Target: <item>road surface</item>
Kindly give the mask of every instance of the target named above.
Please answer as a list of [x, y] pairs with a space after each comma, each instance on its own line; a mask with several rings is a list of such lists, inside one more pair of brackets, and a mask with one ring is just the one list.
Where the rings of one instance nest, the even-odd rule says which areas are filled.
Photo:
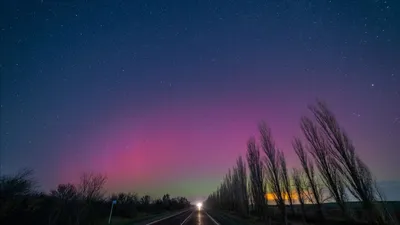
[[190, 211], [183, 213], [179, 215], [162, 220], [153, 222], [148, 224], [149, 225], [220, 225], [220, 224], [208, 215], [205, 211], [201, 210], [190, 210]]

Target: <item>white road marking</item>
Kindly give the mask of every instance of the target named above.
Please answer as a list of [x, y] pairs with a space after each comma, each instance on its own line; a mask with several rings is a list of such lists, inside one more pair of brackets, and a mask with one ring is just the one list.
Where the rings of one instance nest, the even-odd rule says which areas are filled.
[[189, 211], [190, 210], [187, 210], [180, 212], [170, 216], [162, 218], [158, 220], [151, 222], [145, 225], [151, 225], [161, 221], [165, 220], [169, 218], [171, 218], [175, 216], [179, 215], [185, 212]]
[[216, 225], [220, 225], [218, 222], [205, 211], [204, 211], [207, 215]]
[[192, 213], [179, 225], [183, 225], [186, 221], [187, 222], [188, 219], [192, 216], [193, 212]]

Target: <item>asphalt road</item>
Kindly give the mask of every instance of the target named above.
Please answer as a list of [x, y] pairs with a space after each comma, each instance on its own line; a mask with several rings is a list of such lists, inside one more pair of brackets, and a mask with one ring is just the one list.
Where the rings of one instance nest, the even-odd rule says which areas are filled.
[[207, 214], [207, 213], [201, 210], [191, 210], [189, 211], [181, 214], [158, 222], [153, 223], [150, 225], [217, 225]]
[[200, 210], [200, 211], [197, 210], [193, 211], [193, 212], [191, 216], [183, 225], [217, 225], [217, 221], [213, 221], [210, 217], [205, 211]]

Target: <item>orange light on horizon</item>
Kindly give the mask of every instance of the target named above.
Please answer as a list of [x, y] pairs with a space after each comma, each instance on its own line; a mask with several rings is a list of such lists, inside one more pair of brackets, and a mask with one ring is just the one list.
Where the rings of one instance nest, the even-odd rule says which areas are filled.
[[[272, 193], [266, 193], [264, 197], [265, 197], [265, 199], [269, 202], [274, 202], [275, 200], [275, 195]], [[299, 202], [299, 200], [297, 192], [292, 192], [291, 195], [293, 202]], [[283, 196], [284, 199], [287, 203], [289, 200], [289, 195], [286, 193], [284, 193]], [[308, 201], [309, 200], [305, 199], [305, 202], [308, 203]]]

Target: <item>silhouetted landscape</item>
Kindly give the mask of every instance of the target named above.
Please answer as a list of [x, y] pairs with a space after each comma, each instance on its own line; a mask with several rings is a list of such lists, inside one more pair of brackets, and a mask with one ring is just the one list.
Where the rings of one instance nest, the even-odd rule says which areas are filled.
[[[265, 122], [259, 125], [260, 139], [258, 143], [254, 137], [250, 138], [247, 144], [247, 167], [242, 157], [237, 158], [237, 164], [228, 172], [219, 188], [207, 199], [206, 204], [212, 208], [228, 211], [244, 218], [254, 216], [260, 221], [269, 223], [273, 220], [286, 224], [294, 221], [306, 224], [312, 223], [325, 224], [397, 224], [400, 214], [400, 204], [396, 202], [387, 202], [383, 194], [380, 190], [372, 173], [367, 166], [359, 157], [351, 140], [336, 119], [334, 115], [327, 107], [325, 103], [318, 100], [317, 104], [308, 106], [314, 117], [302, 117], [300, 126], [305, 138], [294, 138], [292, 144], [302, 168], [287, 168], [285, 155], [275, 144], [271, 131]], [[350, 198], [357, 201], [349, 202]]]
[[[234, 221], [241, 224], [353, 224], [396, 225], [399, 218], [399, 203], [386, 201], [384, 195], [379, 189], [372, 173], [359, 157], [350, 139], [340, 126], [334, 115], [322, 101], [314, 105], [308, 106], [314, 117], [303, 117], [300, 124], [305, 138], [294, 138], [292, 145], [302, 167], [289, 169], [282, 151], [276, 146], [271, 131], [265, 121], [259, 124], [260, 139], [257, 143], [255, 136], [248, 139], [246, 161], [240, 156], [237, 160], [237, 164], [228, 172], [219, 188], [206, 199], [204, 209], [222, 224], [230, 224]], [[112, 217], [113, 224], [138, 224], [162, 218], [158, 224], [163, 224], [171, 218], [185, 221], [192, 216], [193, 205], [184, 197], [171, 198], [168, 193], [159, 199], [153, 199], [148, 195], [140, 196], [136, 193], [118, 193], [107, 196], [104, 189], [107, 178], [100, 174], [86, 173], [81, 176], [79, 184], [61, 184], [49, 193], [37, 192], [33, 170], [24, 170], [15, 175], [1, 175], [1, 224], [34, 224], [63, 225], [106, 224], [110, 206], [113, 206]], [[348, 202], [351, 197], [357, 201]]]
[[0, 225], [400, 225], [400, 0], [1, 0], [0, 9]]
[[43, 224], [54, 225], [58, 224], [62, 225], [83, 224], [107, 224], [108, 216], [113, 199], [117, 201], [113, 212], [113, 216], [118, 218], [135, 219], [128, 222], [146, 220], [164, 213], [178, 211], [190, 207], [190, 204], [186, 198], [182, 197], [176, 197], [172, 198], [167, 194], [160, 199], [152, 199], [149, 195], [141, 196], [135, 193], [119, 193], [108, 196], [104, 193], [104, 188], [107, 178], [100, 174], [83, 174], [79, 184], [61, 184], [49, 193], [37, 192], [33, 170], [25, 170], [15, 175], [3, 175], [1, 178], [1, 211], [0, 218], [1, 224]]

